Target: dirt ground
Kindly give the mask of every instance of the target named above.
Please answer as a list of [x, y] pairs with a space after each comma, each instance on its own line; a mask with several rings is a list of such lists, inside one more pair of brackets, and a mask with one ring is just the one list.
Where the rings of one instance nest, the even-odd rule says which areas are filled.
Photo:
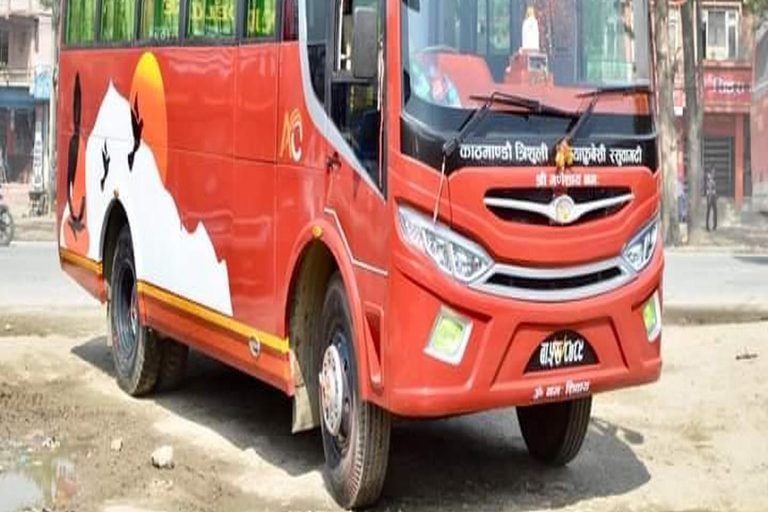
[[[54, 320], [42, 313], [0, 313], [0, 511], [39, 510], [123, 512], [134, 511], [217, 512], [335, 510], [324, 488], [320, 471], [323, 456], [318, 433], [290, 435], [291, 404], [282, 394], [196, 354], [191, 361], [190, 375], [184, 389], [141, 400], [127, 398], [113, 381], [111, 357], [104, 338], [100, 315], [67, 318], [63, 313]], [[768, 511], [768, 376], [767, 322], [741, 325], [669, 327], [664, 334], [665, 367], [659, 384], [597, 396], [591, 426], [581, 455], [567, 468], [551, 471], [528, 460], [512, 409], [435, 422], [398, 421], [394, 427], [388, 480], [378, 509], [392, 511], [420, 510], [591, 511]], [[151, 467], [150, 453], [161, 445], [173, 446], [175, 468], [162, 470]], [[120, 437], [123, 450], [113, 451], [109, 445]]]

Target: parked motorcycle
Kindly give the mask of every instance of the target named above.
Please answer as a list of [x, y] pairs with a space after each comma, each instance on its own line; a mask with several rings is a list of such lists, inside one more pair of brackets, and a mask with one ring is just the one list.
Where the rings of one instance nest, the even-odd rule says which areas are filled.
[[3, 198], [1, 190], [0, 193], [0, 247], [10, 245], [13, 238], [15, 228], [13, 219], [11, 215], [9, 207], [3, 203]]

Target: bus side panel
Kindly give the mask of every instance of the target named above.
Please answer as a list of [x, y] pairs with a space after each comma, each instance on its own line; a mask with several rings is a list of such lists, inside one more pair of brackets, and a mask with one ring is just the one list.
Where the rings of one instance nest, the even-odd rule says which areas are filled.
[[107, 214], [115, 201], [124, 208], [131, 231], [144, 320], [149, 324], [291, 393], [287, 341], [272, 334], [278, 316], [275, 311], [273, 220], [275, 183], [276, 49], [271, 49], [271, 71], [261, 76], [257, 58], [255, 75], [243, 78], [250, 86], [271, 85], [261, 89], [273, 98], [266, 102], [251, 94], [264, 134], [244, 130], [242, 159], [235, 158], [237, 48], [229, 47], [203, 48], [113, 49], [65, 50], [62, 55], [60, 98], [60, 237], [62, 267], [90, 292], [103, 300], [102, 235]]
[[[96, 144], [103, 143], [104, 134], [94, 134], [94, 124], [101, 107], [104, 96], [110, 85], [130, 92], [133, 63], [126, 65], [126, 59], [134, 59], [131, 55], [123, 50], [66, 50], [61, 51], [60, 60], [58, 99], [58, 207], [57, 211], [59, 244], [62, 256], [71, 265], [80, 266], [85, 272], [94, 271], [101, 262], [101, 226], [105, 200], [91, 201], [103, 192], [96, 190], [99, 179], [93, 178], [100, 169], [88, 169], [86, 162], [86, 151], [89, 143]], [[93, 288], [82, 282], [82, 272], [72, 276], [88, 288]]]
[[234, 173], [232, 163], [234, 148], [234, 49], [224, 47], [162, 49], [157, 52], [165, 65], [163, 78], [167, 96], [168, 126], [168, 143], [172, 164], [168, 170], [168, 187], [175, 200], [185, 229], [191, 234], [203, 227], [211, 240], [218, 260], [230, 261], [233, 214], [231, 203], [234, 190]]
[[282, 300], [278, 300], [280, 324], [276, 332], [287, 334], [287, 303], [292, 274], [298, 269], [292, 267], [294, 261], [298, 263], [295, 252], [302, 250], [296, 245], [303, 229], [322, 214], [327, 182], [325, 159], [327, 144], [321, 133], [312, 128], [301, 83], [298, 43], [282, 43], [279, 48], [279, 89], [277, 117], [277, 161], [276, 180], [278, 193], [275, 197], [276, 208], [275, 212], [276, 232], [275, 240], [277, 289]]
[[[311, 225], [314, 237], [327, 244], [341, 268], [346, 285], [357, 338], [361, 391], [365, 399], [383, 404], [383, 394], [371, 392], [381, 390], [380, 345], [383, 333], [386, 290], [386, 267], [388, 260], [386, 219], [388, 210], [385, 200], [353, 170], [343, 157], [338, 169], [328, 170], [327, 163], [331, 155], [343, 153], [342, 148], [334, 147], [330, 141], [331, 120], [327, 116], [311, 85], [303, 84], [299, 51], [297, 44], [285, 44], [281, 47], [278, 158], [277, 178], [279, 194], [277, 198], [276, 218], [277, 226], [277, 271], [282, 306], [286, 312], [291, 278], [296, 269], [288, 266], [297, 260], [296, 252], [302, 250], [301, 238]], [[373, 370], [369, 372], [369, 361], [373, 361]]]
[[207, 155], [232, 156], [234, 152], [234, 120], [235, 48], [224, 46], [206, 47], [161, 48], [153, 51], [158, 57], [163, 74], [169, 123], [168, 143], [171, 150]]
[[235, 94], [235, 187], [232, 203], [234, 215], [232, 257], [229, 267], [234, 314], [248, 323], [272, 333], [281, 332], [282, 313], [276, 304], [275, 249], [276, 157], [277, 143], [278, 62], [279, 46], [271, 42], [239, 46], [237, 50]]

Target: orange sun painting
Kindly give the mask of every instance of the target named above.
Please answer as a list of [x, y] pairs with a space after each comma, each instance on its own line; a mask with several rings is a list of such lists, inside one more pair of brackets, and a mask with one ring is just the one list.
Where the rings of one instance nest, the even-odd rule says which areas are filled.
[[166, 184], [167, 170], [168, 142], [167, 138], [168, 130], [165, 94], [163, 80], [159, 65], [155, 56], [150, 52], [145, 52], [141, 57], [136, 67], [132, 81], [129, 97], [131, 107], [134, 132], [137, 146], [142, 139], [154, 155], [161, 180]]

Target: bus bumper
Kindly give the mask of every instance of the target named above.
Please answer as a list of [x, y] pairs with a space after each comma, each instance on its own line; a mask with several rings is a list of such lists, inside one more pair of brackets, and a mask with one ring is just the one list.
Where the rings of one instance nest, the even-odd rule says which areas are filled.
[[[501, 298], [472, 290], [453, 281], [407, 254], [396, 252], [391, 280], [389, 336], [382, 357], [386, 408], [396, 414], [408, 417], [436, 417], [475, 412], [495, 408], [567, 400], [600, 392], [652, 382], [659, 378], [661, 370], [661, 333], [650, 340], [643, 317], [643, 307], [656, 293], [661, 303], [663, 252], [660, 245], [650, 264], [631, 282], [611, 292], [591, 298], [562, 303], [536, 303]], [[531, 371], [525, 371], [533, 357], [539, 357], [539, 345], [553, 334], [565, 330], [577, 333], [585, 339], [596, 355], [597, 362], [588, 365]], [[472, 325], [461, 360], [449, 363], [434, 357], [427, 348], [434, 331], [437, 316], [448, 310]]]

